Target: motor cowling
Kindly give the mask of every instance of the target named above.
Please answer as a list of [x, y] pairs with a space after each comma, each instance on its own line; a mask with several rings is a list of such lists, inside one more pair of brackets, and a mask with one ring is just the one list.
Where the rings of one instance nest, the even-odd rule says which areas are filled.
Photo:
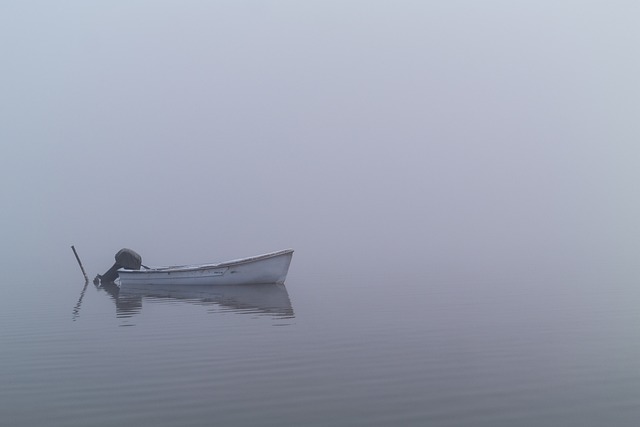
[[117, 269], [124, 268], [134, 270], [139, 270], [142, 263], [142, 259], [140, 255], [131, 249], [123, 248], [115, 254], [115, 263], [107, 272], [102, 275], [98, 275], [94, 281], [94, 282], [98, 280], [103, 283], [114, 282], [118, 277]]

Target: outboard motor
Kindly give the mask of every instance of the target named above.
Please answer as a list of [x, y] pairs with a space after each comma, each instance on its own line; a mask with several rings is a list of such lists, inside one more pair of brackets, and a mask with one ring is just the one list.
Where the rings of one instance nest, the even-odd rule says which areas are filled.
[[98, 275], [94, 280], [94, 283], [100, 282], [105, 283], [114, 282], [118, 276], [117, 269], [124, 268], [134, 270], [139, 270], [141, 266], [142, 260], [141, 256], [131, 249], [123, 248], [115, 254], [115, 263], [107, 272], [102, 275]]

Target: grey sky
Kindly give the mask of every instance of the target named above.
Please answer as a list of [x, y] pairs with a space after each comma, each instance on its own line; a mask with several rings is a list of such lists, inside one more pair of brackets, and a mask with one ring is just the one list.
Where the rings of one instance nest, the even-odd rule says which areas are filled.
[[[67, 247], [73, 243], [99, 260], [108, 259], [122, 246], [133, 247], [155, 263], [210, 261], [294, 246], [301, 265], [343, 268], [346, 255], [354, 267], [405, 260], [419, 260], [430, 274], [493, 274], [509, 265], [520, 272], [539, 267], [554, 271], [569, 263], [637, 264], [640, 237], [638, 188], [640, 88], [639, 29], [640, 8], [636, 2], [388, 1], [232, 1], [10, 2], [0, 3], [0, 139], [2, 146], [0, 235], [3, 252], [16, 251], [15, 269], [54, 256], [52, 263], [70, 259]], [[92, 272], [104, 264], [89, 262]]]

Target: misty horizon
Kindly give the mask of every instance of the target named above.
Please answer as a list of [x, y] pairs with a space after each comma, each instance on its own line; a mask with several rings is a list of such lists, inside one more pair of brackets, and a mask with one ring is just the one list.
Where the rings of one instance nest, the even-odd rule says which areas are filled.
[[640, 206], [633, 194], [637, 174], [638, 59], [632, 53], [638, 41], [633, 5], [604, 7], [569, 1], [557, 5], [402, 2], [392, 7], [383, 2], [312, 3], [190, 2], [182, 4], [140, 2], [126, 5], [42, 4], [36, 9], [15, 3], [1, 6], [4, 61], [2, 85], [4, 164], [2, 171], [3, 257], [16, 256], [10, 268], [22, 269], [36, 262], [58, 265], [69, 260], [68, 246], [75, 243], [91, 271], [102, 269], [120, 247], [131, 247], [155, 264], [216, 261], [286, 248], [296, 248], [298, 262], [321, 266], [341, 263], [346, 256], [360, 269], [368, 262], [420, 262], [427, 273], [444, 278], [459, 271], [492, 277], [513, 265], [513, 274], [529, 270], [571, 271], [597, 263], [608, 271], [634, 263], [640, 232], [636, 224]]

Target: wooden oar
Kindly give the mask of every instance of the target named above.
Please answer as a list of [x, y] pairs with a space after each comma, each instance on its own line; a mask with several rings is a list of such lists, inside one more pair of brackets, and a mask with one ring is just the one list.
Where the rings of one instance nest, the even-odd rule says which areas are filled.
[[79, 315], [79, 313], [83, 298], [88, 285], [89, 281], [88, 277], [81, 262], [76, 250], [72, 244], [71, 248], [80, 267], [82, 272], [85, 279], [85, 283], [78, 300], [74, 308], [73, 313], [73, 320], [75, 321]]
[[71, 248], [80, 267], [85, 279], [85, 284], [89, 282], [88, 276], [87, 275], [85, 271], [78, 255], [74, 246], [72, 244]]

